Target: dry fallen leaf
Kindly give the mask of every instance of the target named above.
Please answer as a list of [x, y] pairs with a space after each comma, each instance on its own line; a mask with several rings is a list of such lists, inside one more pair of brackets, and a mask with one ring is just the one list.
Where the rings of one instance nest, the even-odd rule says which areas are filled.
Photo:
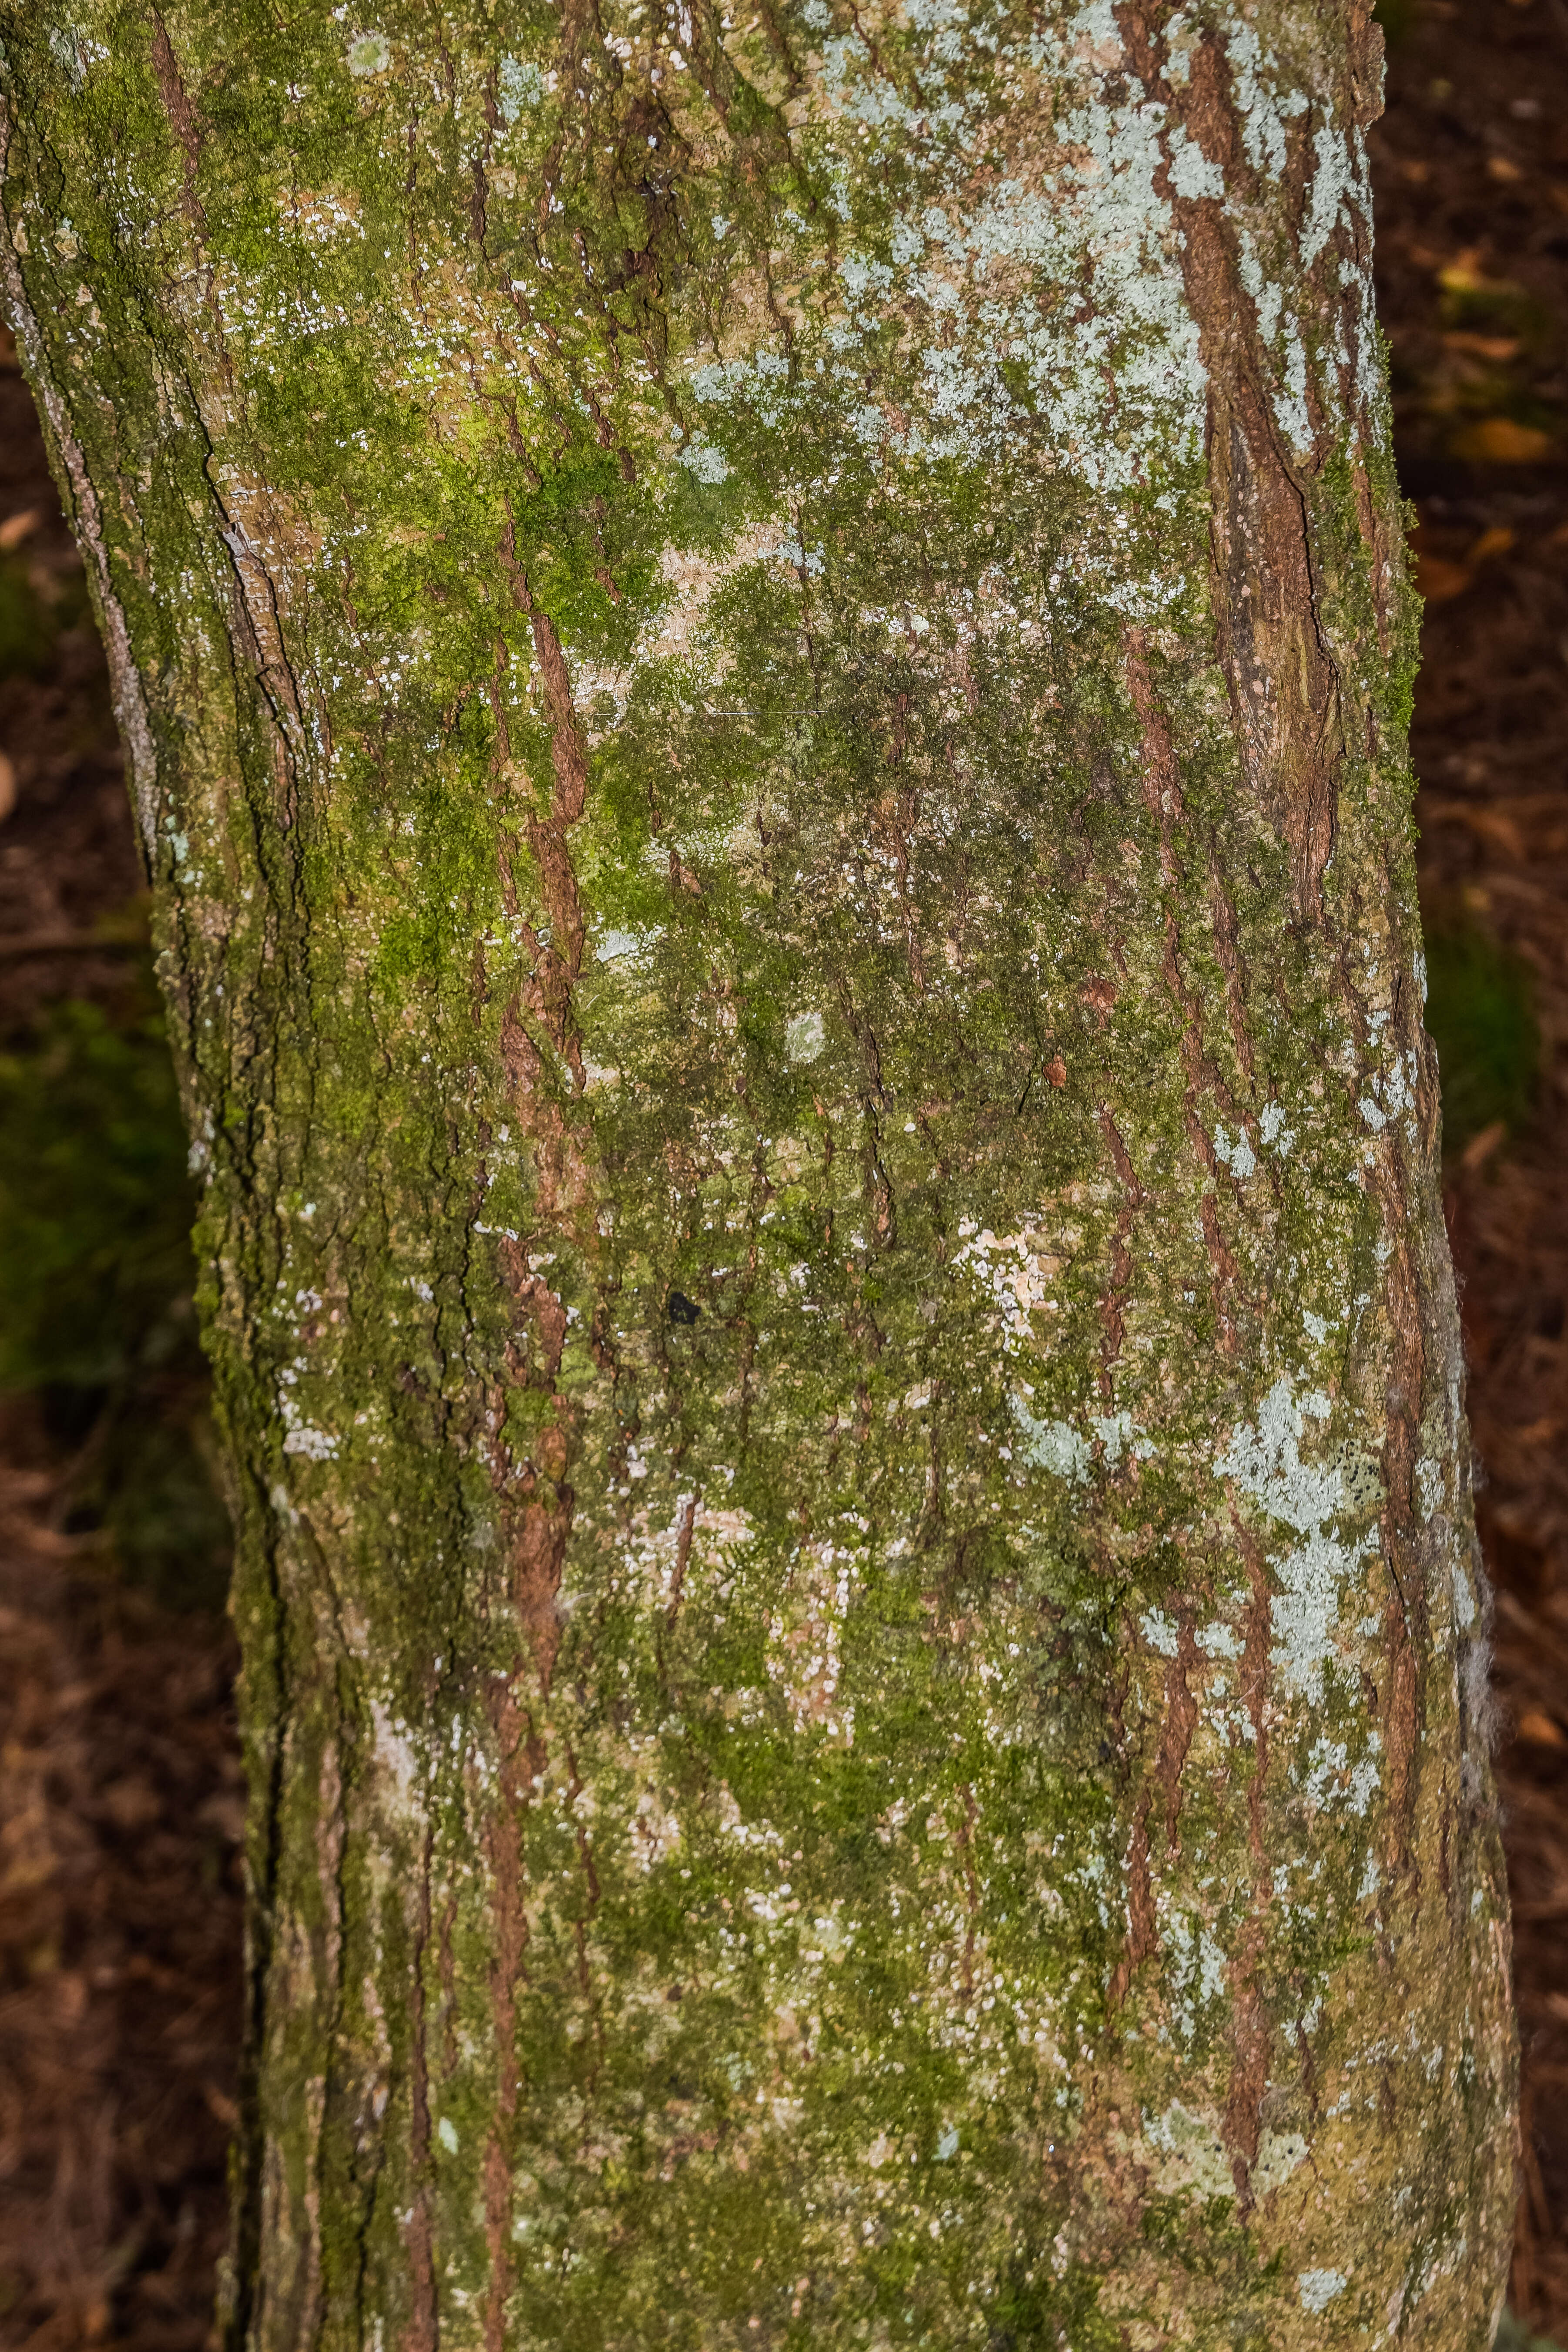
[[36, 507], [17, 510], [0, 524], [0, 550], [7, 551], [21, 544], [42, 520], [41, 509]]
[[1440, 557], [1418, 554], [1415, 562], [1415, 583], [1417, 592], [1428, 604], [1443, 604], [1461, 594], [1471, 583], [1472, 574], [1467, 567]]
[[[1451, 823], [1467, 828], [1513, 863], [1523, 865], [1527, 859], [1526, 845], [1516, 818], [1494, 803], [1468, 801], [1427, 795], [1422, 804], [1422, 823], [1425, 827]], [[1475, 898], [1468, 888], [1465, 893], [1466, 901], [1483, 911], [1487, 903], [1484, 890]]]
[[56, 2015], [60, 2023], [68, 2026], [78, 2025], [88, 2009], [89, 1992], [86, 1978], [79, 1969], [62, 1970], [54, 1979], [52, 1988]]
[[209, 1797], [199, 1810], [195, 1818], [205, 1826], [210, 1826], [232, 1843], [238, 1843], [243, 1840], [246, 1824], [246, 1801], [243, 1793], [237, 1790], [218, 1790]]
[[1506, 1121], [1497, 1120], [1483, 1128], [1466, 1146], [1460, 1157], [1460, 1168], [1467, 1173], [1473, 1173], [1480, 1169], [1503, 1140], [1507, 1133]]
[[1446, 348], [1458, 352], [1499, 363], [1506, 362], [1517, 355], [1521, 347], [1518, 337], [1489, 335], [1467, 330], [1454, 330], [1444, 334], [1443, 341]]
[[1496, 416], [1481, 420], [1459, 436], [1455, 445], [1456, 454], [1471, 461], [1507, 464], [1538, 463], [1551, 457], [1554, 446], [1550, 436], [1537, 428], [1522, 425], [1509, 417]]
[[204, 2081], [201, 2087], [205, 2104], [218, 2123], [226, 2130], [232, 2130], [237, 2122], [239, 2111], [236, 2102], [225, 2092], [209, 2081]]
[[1476, 567], [1510, 551], [1514, 545], [1516, 534], [1512, 529], [1495, 525], [1482, 532], [1467, 552], [1466, 561], [1469, 566]]
[[1487, 170], [1489, 176], [1500, 183], [1510, 184], [1521, 181], [1526, 175], [1522, 168], [1503, 154], [1494, 153], [1487, 159]]
[[127, 1832], [143, 1829], [159, 1817], [163, 1809], [161, 1796], [144, 1779], [128, 1776], [110, 1784], [101, 1794], [102, 1809], [118, 1828]]
[[17, 784], [15, 766], [8, 755], [0, 751], [0, 823], [4, 822], [15, 809], [17, 797]]
[[1534, 1745], [1562, 1748], [1568, 1747], [1568, 1738], [1553, 1718], [1542, 1710], [1531, 1708], [1521, 1715], [1517, 1725], [1517, 1738]]

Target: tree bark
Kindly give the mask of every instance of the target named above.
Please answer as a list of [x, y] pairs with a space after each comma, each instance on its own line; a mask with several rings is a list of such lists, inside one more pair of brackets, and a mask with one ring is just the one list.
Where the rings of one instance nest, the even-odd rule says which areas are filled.
[[256, 0], [40, 0], [5, 19], [7, 303], [100, 601], [205, 1198], [205, 1319], [233, 1465], [251, 1872], [248, 2044], [226, 2326], [234, 2347], [1252, 2347], [1487, 2346], [1507, 2268], [1515, 2164], [1506, 1901], [1487, 1752], [1486, 1638], [1421, 988], [1405, 731], [1416, 637], [1371, 291], [1363, 126], [1379, 106], [1379, 40], [1364, 3], [1004, 0], [590, 0], [274, 11]]

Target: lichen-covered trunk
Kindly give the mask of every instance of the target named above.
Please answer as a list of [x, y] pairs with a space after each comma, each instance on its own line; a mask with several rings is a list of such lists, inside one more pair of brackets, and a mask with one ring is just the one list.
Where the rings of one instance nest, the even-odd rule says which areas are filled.
[[227, 2328], [247, 2349], [1107, 2347], [1485, 2347], [1501, 2291], [1514, 2166], [1507, 1917], [1486, 1748], [1485, 1647], [1412, 870], [1405, 726], [1415, 635], [1371, 293], [1363, 131], [1380, 88], [1365, 0], [15, 0], [4, 21], [5, 283], [109, 639], [205, 1201], [205, 1315], [234, 1465], [252, 1870], [248, 2042]]

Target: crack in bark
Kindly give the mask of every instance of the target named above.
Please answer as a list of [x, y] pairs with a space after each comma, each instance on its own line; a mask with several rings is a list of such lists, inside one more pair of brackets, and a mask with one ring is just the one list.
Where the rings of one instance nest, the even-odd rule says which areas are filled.
[[[1226, 208], [1216, 197], [1178, 194], [1165, 163], [1163, 194], [1182, 231], [1181, 271], [1209, 381], [1205, 456], [1211, 487], [1212, 591], [1216, 641], [1248, 782], [1289, 846], [1299, 919], [1316, 927], [1324, 919], [1321, 887], [1335, 840], [1337, 778], [1346, 752], [1339, 665], [1323, 634], [1309, 499], [1273, 418], [1244, 316], [1254, 308], [1241, 285]], [[1160, 64], [1163, 40], [1140, 0], [1123, 0], [1116, 12], [1137, 74], [1208, 161], [1221, 164], [1232, 187], [1244, 171], [1226, 54], [1212, 36], [1194, 47], [1185, 84], [1173, 84]], [[1304, 199], [1304, 143], [1298, 141], [1286, 178]]]
[[[1181, 1016], [1181, 1052], [1184, 1078], [1184, 1126], [1194, 1156], [1212, 1181], [1219, 1180], [1219, 1164], [1213, 1142], [1197, 1114], [1197, 1098], [1207, 1091], [1231, 1117], [1237, 1117], [1232, 1096], [1205, 1046], [1202, 997], [1184, 981], [1180, 964], [1181, 935], [1175, 894], [1184, 877], [1175, 853], [1174, 833], [1186, 815], [1173, 739], [1150, 672], [1146, 632], [1131, 625], [1123, 633], [1123, 664], [1129, 689], [1142, 736], [1144, 799], [1159, 828], [1162, 879], [1169, 895], [1164, 918], [1163, 977]], [[1213, 1297], [1222, 1352], [1235, 1356], [1239, 1344], [1232, 1299], [1237, 1268], [1220, 1232], [1213, 1196], [1205, 1193], [1201, 1212], [1211, 1269]]]
[[1102, 1401], [1109, 1404], [1114, 1398], [1114, 1377], [1125, 1328], [1125, 1305], [1131, 1289], [1132, 1264], [1129, 1240], [1136, 1214], [1142, 1208], [1145, 1197], [1123, 1139], [1107, 1105], [1100, 1105], [1097, 1119], [1112, 1160], [1123, 1198], [1112, 1237], [1110, 1286], [1100, 1300], [1100, 1312], [1103, 1331], [1097, 1378]]

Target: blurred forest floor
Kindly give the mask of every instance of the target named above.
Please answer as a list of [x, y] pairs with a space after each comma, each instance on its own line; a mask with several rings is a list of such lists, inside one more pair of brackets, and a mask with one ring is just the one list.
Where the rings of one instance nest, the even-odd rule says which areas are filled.
[[228, 1535], [209, 1468], [205, 1369], [195, 1339], [184, 1138], [145, 949], [145, 919], [104, 662], [25, 384], [0, 338], [0, 2343], [57, 2352], [91, 2346], [196, 2352], [210, 2337], [216, 2263], [226, 2242], [226, 2166], [240, 2021], [240, 1775], [232, 1706], [233, 1642], [224, 1615]]
[[[103, 664], [23, 382], [0, 349], [0, 2344], [43, 2351], [195, 2352], [209, 2342], [239, 2028], [239, 1779], [223, 1594], [228, 1564], [194, 1319], [183, 1136], [148, 971], [136, 864]], [[1511, 2302], [1525, 2326], [1568, 2340], [1568, 0], [1382, 0], [1390, 45], [1389, 111], [1373, 134], [1380, 297], [1393, 353], [1398, 450], [1427, 610], [1415, 729], [1433, 1028], [1444, 1072], [1447, 1198], [1467, 1329], [1483, 1541], [1498, 1587], [1497, 1681], [1524, 2063], [1526, 2158]]]

